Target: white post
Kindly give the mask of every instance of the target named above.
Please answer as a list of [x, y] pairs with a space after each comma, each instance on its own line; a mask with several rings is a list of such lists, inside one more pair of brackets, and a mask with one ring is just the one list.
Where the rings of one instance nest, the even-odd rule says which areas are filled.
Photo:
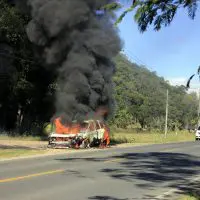
[[199, 95], [198, 96], [199, 100], [198, 113], [198, 127], [200, 125], [200, 121], [199, 117], [200, 113], [200, 88], [199, 91]]
[[167, 92], [166, 105], [166, 112], [165, 125], [165, 139], [167, 135], [168, 123], [168, 90], [167, 88]]

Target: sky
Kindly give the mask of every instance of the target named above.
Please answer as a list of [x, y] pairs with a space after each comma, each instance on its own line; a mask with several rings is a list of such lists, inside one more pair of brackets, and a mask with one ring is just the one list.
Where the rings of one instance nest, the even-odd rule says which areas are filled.
[[[138, 27], [133, 18], [133, 13], [127, 14], [123, 20], [118, 26], [120, 35], [124, 44], [123, 49], [124, 53], [132, 60], [140, 65], [144, 65], [152, 71], [156, 71], [158, 75], [163, 77], [167, 80], [169, 80], [171, 84], [176, 85], [184, 84], [185, 85], [189, 77], [193, 74], [197, 72], [197, 69], [200, 64], [200, 8], [196, 14], [196, 18], [193, 20], [190, 19], [187, 14], [187, 10], [181, 9], [177, 13], [172, 23], [168, 27], [164, 27], [159, 31], [154, 31], [151, 26], [146, 32], [142, 33], [139, 32]], [[200, 87], [199, 80], [196, 75], [196, 78], [192, 80], [190, 89]], [[118, 16], [122, 11], [117, 11]]]

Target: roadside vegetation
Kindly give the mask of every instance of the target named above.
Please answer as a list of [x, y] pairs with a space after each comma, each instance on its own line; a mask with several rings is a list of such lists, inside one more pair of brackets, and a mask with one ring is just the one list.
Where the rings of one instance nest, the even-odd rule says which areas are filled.
[[[108, 123], [114, 134], [112, 138], [113, 143], [133, 142], [140, 143], [152, 143], [193, 140], [193, 135], [183, 131], [190, 129], [194, 129], [197, 122], [197, 115], [198, 99], [196, 93], [188, 93], [185, 86], [172, 86], [162, 77], [160, 77], [154, 72], [149, 71], [145, 66], [141, 66], [128, 60], [126, 56], [120, 54], [115, 59], [116, 66], [117, 70], [113, 78], [114, 84], [114, 95], [116, 103], [113, 115], [108, 119]], [[45, 124], [49, 122], [55, 111], [54, 100], [54, 95], [56, 91], [56, 78], [39, 63], [33, 52], [32, 47], [25, 33], [25, 27], [30, 17], [24, 13], [20, 13], [15, 6], [8, 4], [7, 1], [1, 1], [0, 6], [1, 15], [0, 26], [0, 70], [0, 81], [1, 85], [0, 96], [0, 130], [1, 140], [38, 140], [45, 138], [44, 128]], [[170, 132], [167, 138], [163, 138], [163, 133], [165, 121], [165, 114], [166, 92], [167, 88], [169, 91], [169, 110], [168, 127]], [[136, 129], [143, 131], [134, 131]]]
[[0, 149], [0, 161], [1, 159], [16, 158], [14, 157], [28, 156], [42, 154], [43, 154], [47, 151], [42, 150], [38, 150], [22, 149], [14, 149], [10, 148], [12, 149]]
[[198, 195], [188, 194], [190, 195], [185, 195], [180, 198], [179, 200], [200, 200], [200, 196]]
[[0, 137], [0, 141], [5, 140], [11, 140], [15, 141], [13, 140], [20, 141], [39, 141], [43, 140], [41, 137], [37, 136], [21, 136], [6, 134], [1, 134]]
[[[132, 143], [132, 144], [137, 143], [135, 144], [142, 143], [158, 143], [175, 142], [194, 141], [194, 133], [186, 131], [168, 132], [166, 138], [164, 134], [165, 133], [157, 132], [143, 132], [143, 133], [130, 130], [125, 130], [121, 129], [117, 131], [111, 131], [111, 143], [113, 144]], [[8, 140], [17, 141], [27, 142], [30, 141], [47, 141], [47, 138], [42, 138], [38, 136], [37, 137], [29, 136], [14, 136], [4, 135], [0, 135], [0, 143], [1, 145], [1, 141], [10, 141]]]
[[[166, 143], [179, 142], [194, 141], [194, 134], [187, 131], [177, 131], [177, 133], [173, 132], [169, 132], [165, 139], [164, 132], [136, 132], [135, 130], [123, 129], [112, 129], [111, 132], [111, 146], [120, 145], [135, 145], [162, 144]], [[5, 135], [0, 135], [0, 159], [11, 158], [25, 156], [29, 156], [48, 153], [63, 152], [63, 149], [59, 150], [60, 149], [48, 149], [47, 147], [48, 141], [43, 138], [39, 137], [27, 136], [14, 136], [16, 137]]]
[[178, 131], [177, 133], [173, 132], [169, 132], [166, 137], [165, 137], [164, 133], [149, 133], [151, 132], [143, 133], [138, 133], [128, 132], [122, 131], [124, 132], [117, 132], [112, 134], [111, 140], [112, 144], [120, 144], [124, 143], [135, 144], [158, 144], [175, 142], [179, 142], [194, 141], [194, 134], [186, 131]]

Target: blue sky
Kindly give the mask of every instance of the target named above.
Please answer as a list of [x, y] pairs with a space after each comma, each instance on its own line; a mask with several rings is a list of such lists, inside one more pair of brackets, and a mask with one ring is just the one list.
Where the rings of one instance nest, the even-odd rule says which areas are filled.
[[[158, 32], [154, 31], [151, 26], [145, 33], [141, 34], [138, 29], [137, 25], [133, 19], [133, 13], [128, 14], [124, 19], [119, 26], [119, 32], [122, 39], [124, 43], [124, 50], [127, 55], [138, 64], [144, 65], [152, 71], [156, 71], [159, 76], [162, 76], [173, 84], [185, 84], [189, 76], [196, 73], [197, 69], [200, 64], [200, 9], [196, 14], [195, 20], [190, 19], [187, 14], [187, 10], [182, 9], [178, 12], [170, 26], [164, 27]], [[197, 87], [198, 79], [196, 78], [191, 82], [191, 87]]]

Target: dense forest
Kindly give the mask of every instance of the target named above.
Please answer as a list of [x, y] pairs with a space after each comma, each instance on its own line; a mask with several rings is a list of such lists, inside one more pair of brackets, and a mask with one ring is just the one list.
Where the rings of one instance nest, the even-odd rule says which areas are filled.
[[[25, 27], [30, 17], [21, 13], [13, 5], [8, 4], [1, 0], [0, 5], [0, 85], [0, 129], [3, 131], [10, 131], [22, 134], [26, 133], [31, 134], [35, 134], [39, 133], [45, 122], [49, 122], [55, 111], [55, 103], [56, 79], [54, 74], [46, 70], [39, 60], [34, 57], [33, 48], [28, 39], [25, 31]], [[117, 69], [114, 78], [114, 85], [116, 106], [114, 114], [109, 120], [110, 125], [121, 128], [134, 127], [163, 130], [164, 126], [165, 118], [166, 90], [169, 89], [169, 128], [173, 130], [187, 128], [194, 126], [197, 119], [197, 114], [198, 100], [195, 93], [188, 94], [184, 86], [175, 87], [170, 85], [164, 78], [158, 77], [155, 72], [151, 72], [146, 68], [130, 62], [125, 56], [120, 54], [115, 59]]]
[[135, 63], [131, 63], [124, 55], [120, 55], [116, 58], [117, 70], [115, 77], [114, 75], [115, 89], [115, 97], [117, 104], [117, 109], [113, 119], [111, 122], [118, 127], [126, 127], [132, 125], [134, 126], [139, 124], [139, 127], [146, 128], [150, 128], [162, 130], [164, 129], [165, 118], [166, 100], [166, 91], [168, 88], [169, 94], [169, 117], [168, 121], [170, 129], [180, 129], [193, 127], [197, 122], [197, 117], [198, 99], [196, 93], [187, 93], [186, 86], [171, 86], [164, 78], [156, 76], [156, 72], [150, 72], [147, 68], [143, 66], [139, 66]]

